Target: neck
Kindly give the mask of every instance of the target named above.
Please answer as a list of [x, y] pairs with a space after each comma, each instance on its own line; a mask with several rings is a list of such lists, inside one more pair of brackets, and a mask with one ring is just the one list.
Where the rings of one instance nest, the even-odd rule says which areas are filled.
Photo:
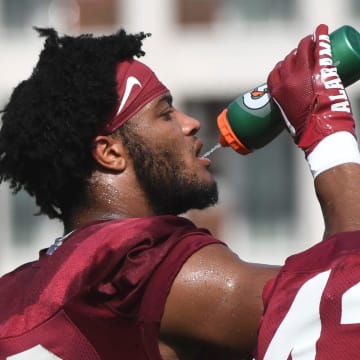
[[[148, 204], [147, 199], [143, 191], [137, 184], [136, 180], [128, 181], [120, 181], [110, 175], [102, 175], [100, 180], [98, 175], [96, 181], [92, 181], [88, 187], [86, 204], [73, 209], [65, 216], [64, 225], [65, 234], [66, 233], [92, 222], [104, 220], [121, 219], [150, 216], [155, 215], [153, 211]], [[107, 181], [103, 181], [105, 176]]]

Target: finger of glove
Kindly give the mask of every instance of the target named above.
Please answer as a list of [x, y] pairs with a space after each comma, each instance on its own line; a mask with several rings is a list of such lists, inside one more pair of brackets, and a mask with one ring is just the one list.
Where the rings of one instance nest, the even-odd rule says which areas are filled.
[[313, 37], [314, 36], [310, 35], [301, 40], [299, 43], [297, 50], [296, 59], [296, 64], [297, 72], [301, 71], [303, 69], [307, 72], [312, 70], [313, 69], [315, 64], [314, 51], [314, 44]]
[[313, 46], [312, 36], [308, 35], [300, 41], [298, 47], [290, 52], [283, 60], [277, 64], [272, 73], [270, 73], [268, 80], [268, 84], [270, 92], [273, 92], [272, 96], [277, 96], [277, 90], [274, 86], [280, 82], [283, 82], [282, 87], [286, 86], [291, 87], [297, 83], [302, 78], [298, 76], [305, 73], [304, 72], [308, 73], [312, 69], [314, 65]]
[[294, 66], [295, 57], [294, 52], [295, 54], [296, 49], [295, 49], [287, 55], [282, 61], [278, 62], [274, 68], [270, 73], [267, 80], [268, 88], [271, 94], [275, 98], [280, 98], [278, 99], [281, 103], [281, 97], [286, 93], [284, 89], [287, 85], [288, 78], [291, 73], [292, 69]]
[[[270, 93], [277, 102], [282, 108], [284, 114], [286, 114], [289, 122], [294, 122], [294, 124], [300, 131], [301, 125], [297, 119], [301, 115], [308, 111], [313, 94], [311, 79], [311, 70], [309, 63], [313, 65], [314, 61], [313, 57], [313, 45], [312, 36], [308, 35], [299, 42], [298, 48], [294, 49], [286, 56], [284, 60], [278, 63], [268, 78], [268, 85]], [[294, 135], [295, 131], [289, 131]]]
[[322, 41], [323, 37], [328, 37], [329, 35], [328, 30], [328, 26], [324, 24], [319, 24], [315, 30], [313, 37], [315, 44], [315, 55], [317, 59], [319, 58], [323, 49], [320, 45], [321, 41]]
[[314, 55], [315, 59], [316, 69], [315, 79], [320, 82], [321, 72], [321, 68], [332, 67], [332, 56], [328, 31], [328, 25], [320, 24], [316, 29], [313, 36], [315, 45]]
[[293, 137], [295, 134], [295, 129], [293, 129], [291, 124], [288, 120], [285, 112], [282, 108], [280, 104], [276, 99], [277, 99], [277, 97], [281, 95], [281, 91], [280, 90], [282, 85], [280, 72], [283, 65], [283, 61], [279, 61], [275, 66], [271, 72], [269, 74], [267, 80], [268, 89], [279, 109], [282, 114], [283, 119], [285, 120], [286, 128], [287, 128]]
[[296, 135], [296, 131], [289, 120], [287, 116], [287, 110], [289, 106], [288, 100], [289, 94], [289, 76], [292, 76], [291, 70], [294, 66], [295, 54], [296, 49], [289, 53], [283, 61], [278, 62], [274, 68], [270, 73], [267, 80], [268, 88], [281, 113], [287, 129], [293, 137]]
[[285, 57], [279, 70], [281, 81], [288, 81], [289, 77], [293, 72], [295, 68], [296, 62], [296, 57], [297, 49], [294, 49]]

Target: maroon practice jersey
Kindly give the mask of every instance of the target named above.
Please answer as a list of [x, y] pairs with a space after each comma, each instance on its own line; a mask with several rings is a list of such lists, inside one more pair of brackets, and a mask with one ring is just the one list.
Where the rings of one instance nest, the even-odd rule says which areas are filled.
[[97, 222], [76, 230], [62, 242], [58, 240], [55, 246], [41, 252], [39, 260], [25, 265], [4, 276], [0, 280], [0, 360], [31, 360], [52, 359], [75, 360], [111, 360], [115, 359], [130, 360], [161, 360], [158, 346], [159, 326], [167, 295], [175, 277], [186, 260], [196, 251], [206, 245], [221, 242], [211, 236], [207, 231], [198, 229], [189, 221], [183, 218], [174, 216], [155, 217]]
[[306, 251], [288, 258], [278, 277], [268, 284], [264, 292], [265, 311], [259, 333], [257, 356], [256, 360], [346, 360], [360, 359], [360, 232], [349, 232], [336, 235], [326, 240]]

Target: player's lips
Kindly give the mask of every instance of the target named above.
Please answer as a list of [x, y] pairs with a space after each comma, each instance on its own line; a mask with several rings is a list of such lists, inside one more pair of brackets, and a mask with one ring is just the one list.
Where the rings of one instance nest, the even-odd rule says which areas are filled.
[[194, 142], [195, 155], [198, 159], [204, 166], [209, 167], [211, 163], [211, 160], [207, 158], [201, 156], [200, 153], [203, 146], [203, 144], [201, 140], [200, 139], [196, 139], [195, 144]]
[[199, 157], [200, 152], [203, 146], [203, 144], [201, 140], [200, 139], [196, 139], [194, 144], [195, 154], [196, 157]]

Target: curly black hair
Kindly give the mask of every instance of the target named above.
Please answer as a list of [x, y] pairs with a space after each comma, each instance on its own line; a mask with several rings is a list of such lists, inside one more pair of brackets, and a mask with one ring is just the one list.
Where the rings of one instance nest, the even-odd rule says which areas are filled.
[[0, 132], [0, 182], [9, 181], [13, 193], [24, 190], [34, 197], [39, 208], [39, 214], [45, 214], [50, 218], [64, 219], [64, 212], [82, 201], [86, 184], [93, 170], [94, 164], [90, 149], [98, 128], [113, 112], [117, 102], [116, 81], [116, 64], [126, 59], [143, 56], [145, 52], [141, 49], [143, 39], [150, 35], [142, 32], [135, 34], [128, 34], [122, 29], [112, 35], [97, 37], [87, 34], [74, 37], [70, 36], [59, 37], [57, 32], [51, 28], [34, 28], [38, 33], [46, 39], [37, 64], [29, 78], [16, 87], [2, 112], [2, 126]]

